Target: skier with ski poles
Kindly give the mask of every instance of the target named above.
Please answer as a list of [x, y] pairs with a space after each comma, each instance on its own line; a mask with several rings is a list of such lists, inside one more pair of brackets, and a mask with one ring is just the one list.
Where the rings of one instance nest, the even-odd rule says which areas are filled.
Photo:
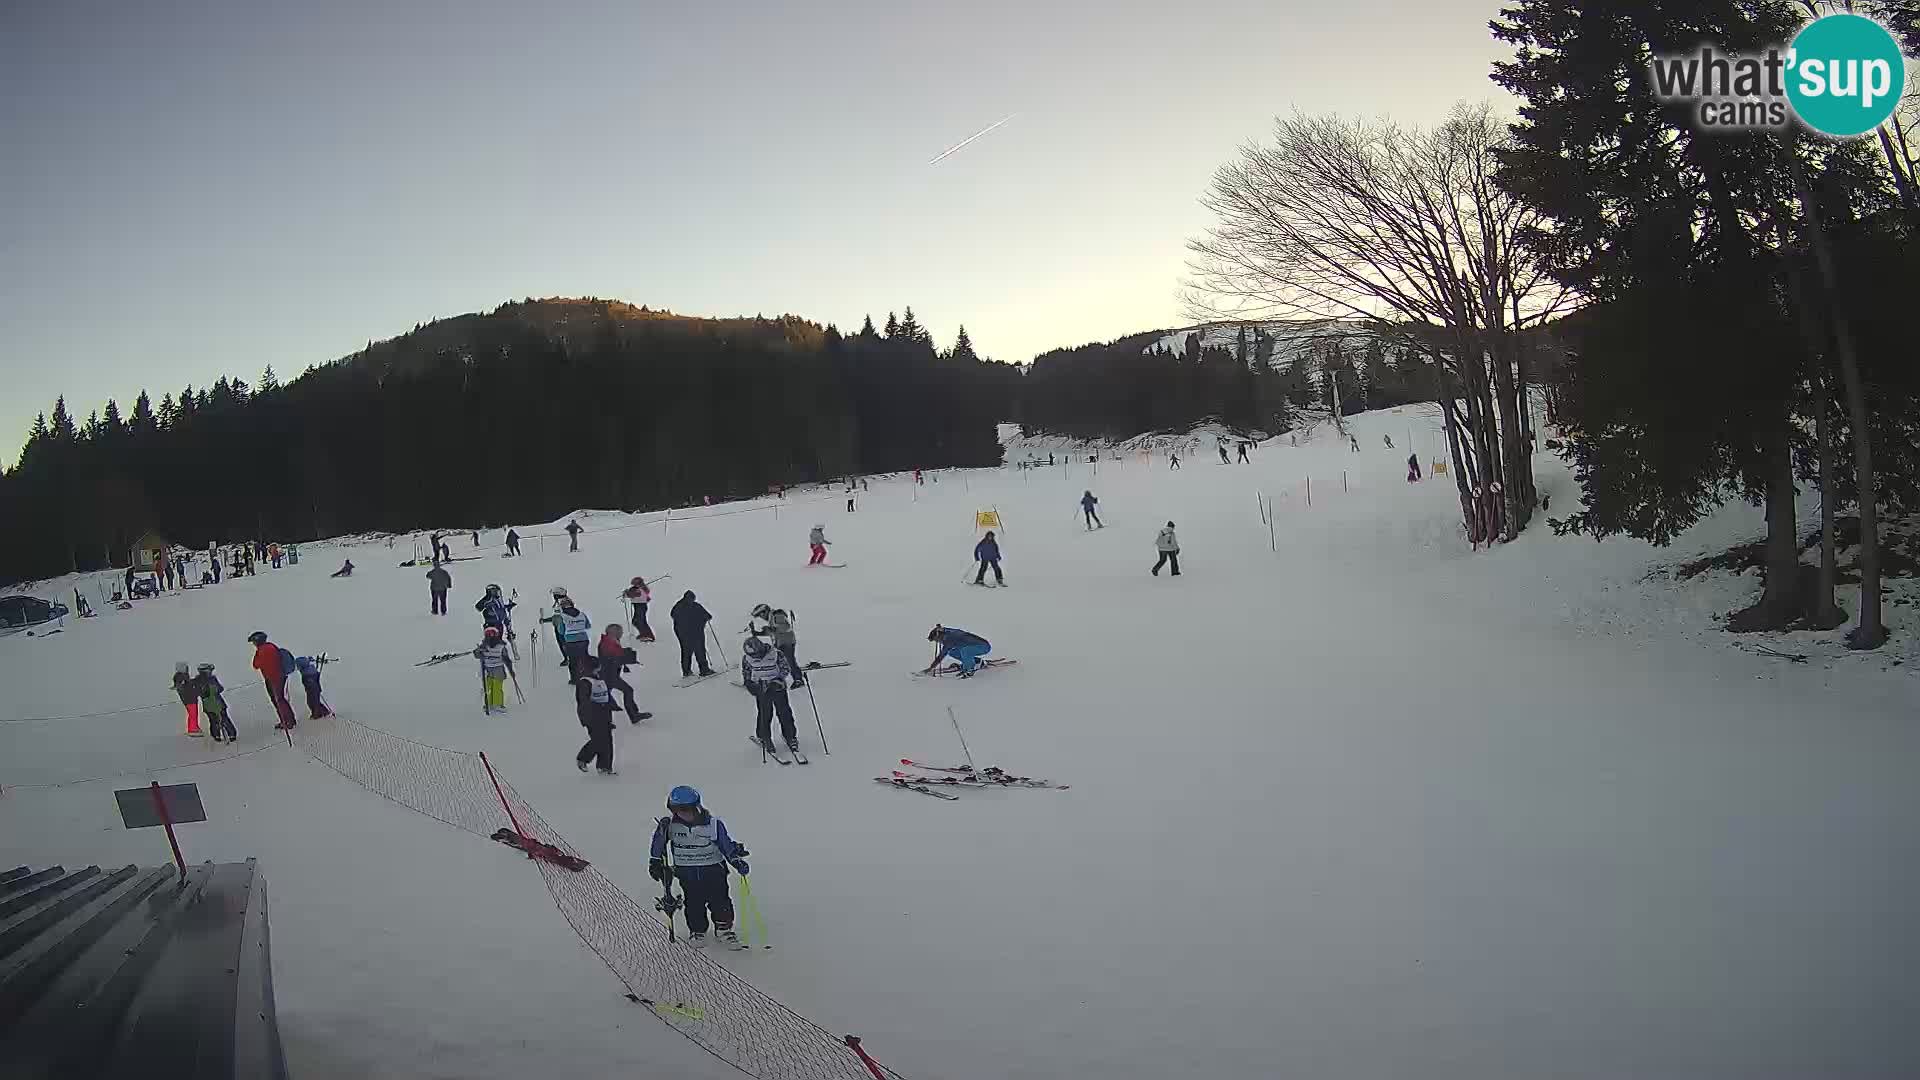
[[300, 675], [310, 711], [310, 719], [320, 719], [333, 714], [332, 710], [325, 704], [322, 693], [320, 663], [313, 657], [301, 656], [295, 658], [295, 666]]
[[516, 605], [515, 601], [502, 595], [501, 587], [496, 584], [489, 584], [482, 598], [474, 606], [476, 611], [482, 614], [484, 626], [492, 627], [499, 631], [505, 639], [511, 642], [515, 636], [511, 625], [511, 611]]
[[637, 640], [644, 643], [651, 643], [655, 641], [655, 636], [648, 623], [647, 612], [651, 597], [651, 593], [643, 577], [636, 576], [631, 579], [630, 586], [620, 595], [631, 607], [631, 620], [637, 635]]
[[670, 613], [681, 652], [680, 662], [683, 678], [692, 678], [693, 664], [697, 659], [699, 672], [702, 677], [715, 675], [707, 656], [704, 630], [713, 617], [696, 599], [694, 591], [688, 590], [673, 607]]
[[484, 628], [482, 641], [471, 653], [479, 660], [483, 689], [483, 711], [489, 715], [497, 708], [505, 712], [504, 687], [507, 678], [512, 677], [518, 693], [517, 676], [514, 672], [511, 655], [499, 627], [489, 624]]
[[751, 615], [754, 620], [758, 620], [763, 624], [755, 629], [750, 622], [750, 632], [756, 636], [770, 636], [773, 645], [786, 660], [795, 687], [806, 685], [804, 669], [797, 659], [797, 635], [794, 629], [795, 615], [783, 609], [773, 609], [764, 603], [756, 606]]
[[785, 742], [790, 750], [798, 754], [797, 729], [788, 694], [789, 681], [793, 674], [785, 654], [771, 646], [759, 636], [750, 635], [743, 644], [742, 676], [745, 686], [755, 698], [757, 707], [755, 740], [765, 752], [779, 758], [771, 737], [772, 721], [777, 712]]
[[617, 623], [608, 624], [598, 643], [599, 674], [611, 690], [618, 690], [624, 698], [624, 709], [633, 725], [651, 717], [653, 713], [638, 711], [632, 686], [623, 679], [626, 664], [638, 664], [637, 656], [633, 649], [622, 644], [623, 627]]
[[563, 595], [558, 598], [559, 610], [547, 618], [555, 628], [563, 655], [574, 670], [576, 679], [579, 666], [589, 659], [590, 636], [592, 623], [589, 617], [576, 607], [571, 597]]
[[745, 879], [749, 872], [748, 850], [731, 837], [724, 822], [702, 807], [700, 792], [685, 785], [673, 787], [666, 800], [668, 815], [658, 819], [650, 846], [649, 877], [667, 886], [677, 878], [683, 890], [690, 945], [704, 947], [710, 919], [717, 940], [731, 948], [741, 948], [734, 926], [735, 911], [728, 889], [727, 873], [729, 866]]
[[1004, 576], [1000, 566], [1001, 555], [994, 531], [988, 530], [974, 548], [974, 558], [980, 565], [973, 584], [984, 585], [987, 572], [990, 567], [999, 586], [1005, 586]]
[[507, 557], [517, 556], [521, 554], [519, 535], [515, 529], [509, 528], [505, 540]]
[[1086, 490], [1083, 494], [1080, 504], [1086, 521], [1086, 527], [1089, 531], [1097, 527], [1104, 528], [1104, 523], [1100, 521], [1097, 511], [1098, 498], [1092, 494], [1090, 490]]
[[825, 535], [823, 525], [817, 524], [810, 529], [809, 542], [811, 553], [807, 566], [817, 566], [825, 563], [827, 556], [827, 548], [830, 544]]
[[959, 664], [959, 678], [970, 678], [976, 673], [991, 648], [990, 642], [979, 636], [958, 628], [951, 628], [936, 624], [927, 635], [927, 641], [937, 644], [937, 650], [931, 662], [923, 671], [927, 674], [936, 674], [941, 661], [950, 657]]

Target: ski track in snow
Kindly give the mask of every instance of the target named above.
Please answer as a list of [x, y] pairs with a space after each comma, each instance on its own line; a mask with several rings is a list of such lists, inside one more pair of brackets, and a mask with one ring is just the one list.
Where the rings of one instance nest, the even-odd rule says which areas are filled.
[[[169, 703], [173, 661], [216, 662], [248, 755], [219, 761], [170, 708], [0, 727], [0, 864], [164, 863], [164, 838], [120, 828], [110, 791], [156, 777], [200, 783], [211, 821], [180, 830], [188, 859], [258, 859], [269, 883], [279, 1016], [294, 1076], [737, 1075], [634, 1005], [555, 911], [538, 875], [514, 852], [399, 808], [284, 745], [247, 663], [256, 627], [297, 653], [332, 653], [325, 686], [343, 715], [414, 740], [487, 753], [505, 778], [602, 871], [649, 907], [645, 844], [669, 786], [692, 783], [753, 853], [754, 887], [776, 948], [714, 957], [805, 1017], [864, 1037], [875, 1058], [913, 1079], [1058, 1076], [1551, 1077], [1895, 1077], [1920, 1075], [1919, 993], [1907, 969], [1920, 950], [1916, 682], [1910, 609], [1897, 608], [1893, 652], [1796, 665], [1735, 650], [1711, 620], [1752, 597], [1754, 580], [1724, 573], [1677, 585], [1648, 572], [1757, 533], [1758, 510], [1727, 507], [1669, 549], [1551, 536], [1543, 523], [1492, 553], [1466, 550], [1450, 477], [1403, 483], [1408, 437], [1432, 460], [1440, 443], [1426, 409], [1352, 417], [1361, 454], [1328, 438], [1262, 444], [1252, 465], [1219, 466], [1209, 437], [1178, 473], [1136, 458], [874, 480], [851, 515], [835, 487], [674, 516], [589, 512], [519, 529], [526, 538], [581, 520], [581, 552], [528, 540], [526, 558], [453, 563], [452, 616], [435, 619], [407, 538], [302, 545], [303, 564], [0, 641], [0, 721]], [[598, 626], [625, 618], [610, 598], [632, 575], [670, 573], [650, 611], [657, 630], [684, 588], [697, 591], [734, 662], [748, 609], [761, 600], [796, 611], [801, 658], [854, 661], [811, 676], [833, 754], [822, 754], [808, 695], [793, 695], [808, 768], [765, 766], [749, 744], [754, 703], [722, 677], [682, 689], [673, 638], [642, 647], [631, 679], [652, 721], [615, 727], [619, 777], [580, 776], [570, 760], [583, 738], [548, 630], [533, 622], [551, 584], [566, 584]], [[483, 716], [474, 664], [411, 665], [478, 642], [473, 603], [490, 580], [518, 592], [523, 706]], [[953, 803], [873, 784], [901, 759], [960, 761], [947, 706], [955, 708], [976, 762], [1072, 785], [1070, 790], [961, 790]], [[934, 621], [974, 630], [1021, 664], [972, 681], [915, 679]], [[1007, 590], [966, 588], [974, 510], [999, 509]], [[1149, 578], [1156, 529], [1177, 520], [1184, 576]], [[807, 571], [806, 530], [823, 522], [847, 574]], [[1545, 453], [1535, 460], [1558, 514], [1578, 503], [1571, 477]], [[1076, 500], [1096, 492], [1107, 529], [1085, 532]], [[1820, 634], [1758, 637], [1785, 652]], [[1274, 553], [1255, 494], [1272, 500]]]

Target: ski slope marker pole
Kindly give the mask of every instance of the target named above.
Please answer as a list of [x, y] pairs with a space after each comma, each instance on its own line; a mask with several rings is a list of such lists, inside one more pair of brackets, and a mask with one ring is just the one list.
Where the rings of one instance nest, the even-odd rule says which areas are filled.
[[823, 752], [830, 756], [830, 751], [817, 705], [817, 699], [814, 694], [812, 678], [808, 678], [804, 684], [809, 692], [810, 704], [815, 715], [817, 728], [821, 736]]
[[505, 797], [501, 786], [486, 754], [483, 750], [478, 754], [513, 827], [515, 832], [523, 841], [523, 849], [531, 860], [534, 856], [529, 839], [517, 820], [517, 818]]
[[878, 1064], [864, 1050], [861, 1045], [861, 1039], [857, 1036], [849, 1034], [844, 1037], [844, 1042], [853, 1051], [875, 1080], [888, 1080], [886, 1074]]
[[947, 711], [963, 749], [963, 753], [967, 758], [970, 770], [978, 772], [974, 768], [974, 763], [959, 725], [953, 707], [948, 705]]

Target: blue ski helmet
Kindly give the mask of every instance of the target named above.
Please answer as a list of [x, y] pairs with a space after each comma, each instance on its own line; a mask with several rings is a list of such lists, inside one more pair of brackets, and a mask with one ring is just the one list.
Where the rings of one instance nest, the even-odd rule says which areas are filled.
[[673, 788], [668, 795], [666, 802], [669, 809], [684, 807], [698, 807], [701, 803], [701, 795], [699, 791], [691, 786], [681, 785]]

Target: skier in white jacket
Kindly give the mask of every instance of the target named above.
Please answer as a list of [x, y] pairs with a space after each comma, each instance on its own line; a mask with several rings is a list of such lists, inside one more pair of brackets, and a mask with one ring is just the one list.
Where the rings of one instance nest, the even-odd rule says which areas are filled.
[[1159, 557], [1151, 572], [1157, 578], [1161, 567], [1171, 565], [1171, 576], [1180, 576], [1178, 556], [1180, 548], [1175, 531], [1175, 523], [1169, 520], [1165, 527], [1159, 531], [1155, 542]]

